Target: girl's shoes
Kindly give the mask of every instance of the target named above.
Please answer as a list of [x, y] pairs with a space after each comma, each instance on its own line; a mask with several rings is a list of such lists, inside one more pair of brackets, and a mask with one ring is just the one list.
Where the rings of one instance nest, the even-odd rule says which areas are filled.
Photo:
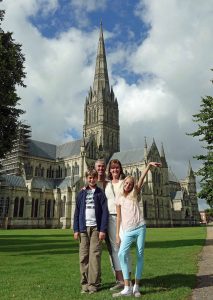
[[139, 285], [137, 285], [135, 284], [133, 288], [133, 295], [137, 298], [141, 296], [141, 294], [139, 290]]
[[137, 297], [141, 297], [141, 294], [139, 290], [135, 290], [137, 291], [133, 292], [134, 296]]
[[113, 296], [113, 298], [119, 297], [132, 296], [133, 294], [131, 286], [129, 289], [125, 289], [125, 287], [121, 292], [115, 293], [111, 296]]

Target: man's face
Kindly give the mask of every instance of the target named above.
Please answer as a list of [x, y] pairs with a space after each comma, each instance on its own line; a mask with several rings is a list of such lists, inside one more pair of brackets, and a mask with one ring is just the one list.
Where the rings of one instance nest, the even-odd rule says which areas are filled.
[[88, 175], [90, 176], [87, 176], [87, 180], [89, 187], [93, 188], [96, 184], [97, 183], [97, 179], [99, 178], [92, 176]]
[[95, 165], [95, 168], [98, 173], [99, 176], [103, 176], [105, 173], [106, 168], [104, 162], [100, 161], [97, 161]]

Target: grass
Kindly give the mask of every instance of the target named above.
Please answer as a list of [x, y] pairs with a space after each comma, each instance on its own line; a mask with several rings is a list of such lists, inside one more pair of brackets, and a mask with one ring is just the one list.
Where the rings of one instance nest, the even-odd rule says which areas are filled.
[[[78, 243], [73, 239], [71, 230], [14, 230], [0, 231], [0, 300], [17, 299], [25, 300], [28, 299], [59, 300], [76, 299], [86, 299], [87, 296], [91, 299], [112, 299], [111, 293], [109, 289], [114, 280], [110, 267], [108, 255], [105, 246], [103, 250], [102, 261], [102, 275], [103, 289], [96, 294], [90, 295], [80, 295], [80, 280], [78, 254]], [[188, 227], [184, 228], [149, 228], [147, 232], [145, 250], [145, 260], [144, 271], [141, 290], [143, 294], [143, 300], [176, 300], [187, 299], [195, 285], [198, 256], [204, 244], [206, 233], [206, 227]], [[134, 257], [135, 250], [133, 246], [132, 251]]]

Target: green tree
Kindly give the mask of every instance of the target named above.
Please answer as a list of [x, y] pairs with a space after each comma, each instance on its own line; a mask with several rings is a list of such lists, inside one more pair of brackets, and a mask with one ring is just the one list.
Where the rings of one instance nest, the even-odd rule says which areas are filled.
[[193, 115], [193, 121], [198, 123], [198, 127], [197, 131], [193, 132], [194, 133], [188, 134], [194, 137], [200, 137], [199, 141], [203, 142], [203, 146], [202, 146], [205, 150], [205, 154], [195, 156], [196, 159], [202, 161], [202, 165], [200, 169], [195, 173], [201, 177], [201, 189], [199, 193], [198, 192], [198, 197], [205, 199], [212, 209], [213, 207], [213, 96], [207, 96], [201, 100], [200, 111], [198, 114]]
[[25, 59], [21, 51], [21, 45], [14, 42], [11, 32], [4, 32], [1, 26], [4, 16], [4, 11], [0, 10], [0, 158], [3, 158], [7, 152], [11, 150], [13, 146], [13, 142], [16, 138], [19, 124], [19, 116], [25, 112], [23, 110], [18, 108], [20, 97], [17, 95], [16, 88], [18, 85], [24, 87], [23, 79], [25, 78], [24, 66], [23, 66]]

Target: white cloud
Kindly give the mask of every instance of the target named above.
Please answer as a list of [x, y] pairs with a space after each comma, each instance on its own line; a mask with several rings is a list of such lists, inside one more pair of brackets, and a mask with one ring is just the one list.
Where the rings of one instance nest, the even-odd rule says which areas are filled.
[[[150, 30], [146, 39], [137, 46], [132, 42], [124, 45], [122, 41], [117, 41], [116, 45], [106, 49], [110, 80], [114, 85], [114, 91], [119, 103], [121, 132], [121, 148], [137, 148], [143, 146], [144, 136], [148, 137], [149, 145], [154, 137], [158, 145], [163, 142], [170, 163], [181, 177], [186, 174], [187, 166], [187, 161], [200, 151], [200, 145], [198, 141], [184, 134], [193, 131], [195, 126], [192, 120], [192, 115], [199, 111], [201, 97], [211, 94], [211, 83], [213, 54], [211, 50], [213, 46], [212, 32], [213, 0], [200, 2], [189, 0], [184, 1], [166, 0], [158, 1], [148, 0], [141, 1], [136, 11], [137, 18], [147, 22], [150, 26]], [[98, 39], [98, 31], [85, 32], [72, 26], [68, 31], [62, 32], [56, 37], [49, 38], [42, 36], [41, 32], [29, 22], [29, 17], [40, 13], [46, 15], [55, 13], [56, 9], [61, 7], [60, 1], [52, 0], [8, 0], [3, 2], [6, 13], [3, 25], [5, 29], [14, 32], [15, 40], [23, 45], [23, 52], [26, 58], [27, 89], [19, 89], [19, 93], [22, 98], [22, 106], [26, 111], [25, 117], [32, 126], [33, 138], [53, 143], [60, 143], [68, 139], [67, 133], [73, 128], [82, 134], [83, 116], [83, 108], [86, 94], [93, 82], [95, 67], [95, 61]], [[70, 2], [78, 22], [85, 21], [82, 27], [91, 22], [88, 13], [98, 10], [103, 11], [107, 10], [108, 1], [76, 1]], [[114, 32], [104, 31], [105, 38], [118, 37], [123, 25], [119, 24]], [[137, 76], [137, 80], [132, 84], [121, 74], [126, 70]], [[197, 169], [198, 165], [194, 160], [192, 163]], [[128, 33], [134, 37], [133, 30]]]

